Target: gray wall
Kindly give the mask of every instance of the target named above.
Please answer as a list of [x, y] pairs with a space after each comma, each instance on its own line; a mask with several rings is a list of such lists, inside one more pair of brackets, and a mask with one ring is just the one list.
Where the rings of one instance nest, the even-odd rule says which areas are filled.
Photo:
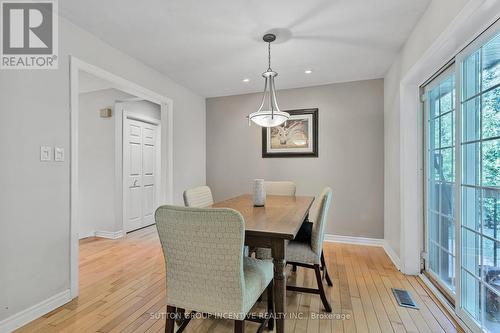
[[[174, 111], [173, 164], [175, 202], [182, 203], [182, 189], [205, 182], [205, 99], [176, 83], [169, 78], [112, 47], [63, 18], [59, 18], [59, 70], [12, 70], [0, 72], [0, 160], [0, 321], [53, 296], [69, 289], [70, 255], [70, 167], [69, 54], [76, 56], [83, 60], [168, 97], [172, 98]], [[40, 162], [40, 145], [65, 147], [66, 162]]]
[[[80, 238], [92, 236], [98, 231], [116, 232], [123, 229], [122, 209], [117, 209], [115, 202], [116, 198], [115, 169], [115, 150], [116, 110], [111, 118], [100, 118], [99, 110], [106, 107], [114, 107], [115, 101], [135, 97], [115, 89], [106, 89], [80, 94], [79, 99], [79, 193], [78, 219], [80, 230]], [[161, 119], [160, 105], [145, 101], [126, 102], [127, 109], [137, 114], [141, 114], [150, 118]]]
[[270, 180], [291, 180], [297, 183], [297, 195], [315, 195], [326, 185], [332, 186], [334, 194], [327, 233], [341, 235], [383, 238], [384, 178], [384, 149], [383, 80], [379, 79], [296, 89], [282, 90], [277, 93], [280, 107], [284, 110], [319, 107], [319, 158], [261, 158], [261, 128], [253, 125], [249, 128], [245, 116], [257, 109], [261, 97], [260, 93], [207, 99], [207, 184], [212, 188], [216, 201], [250, 191], [251, 181], [255, 178], [262, 178]]

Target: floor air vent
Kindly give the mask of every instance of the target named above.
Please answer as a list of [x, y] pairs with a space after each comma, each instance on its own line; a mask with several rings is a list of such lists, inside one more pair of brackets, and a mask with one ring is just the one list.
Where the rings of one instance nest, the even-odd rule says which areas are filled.
[[399, 305], [403, 307], [418, 309], [415, 302], [408, 291], [401, 289], [392, 288], [393, 293]]

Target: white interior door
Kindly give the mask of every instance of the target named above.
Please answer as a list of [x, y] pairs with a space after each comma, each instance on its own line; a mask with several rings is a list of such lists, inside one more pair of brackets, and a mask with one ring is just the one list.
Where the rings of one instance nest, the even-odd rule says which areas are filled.
[[126, 232], [128, 232], [154, 223], [154, 214], [157, 204], [157, 156], [159, 149], [157, 142], [158, 129], [158, 125], [125, 116], [124, 119], [123, 161], [124, 181], [124, 227]]

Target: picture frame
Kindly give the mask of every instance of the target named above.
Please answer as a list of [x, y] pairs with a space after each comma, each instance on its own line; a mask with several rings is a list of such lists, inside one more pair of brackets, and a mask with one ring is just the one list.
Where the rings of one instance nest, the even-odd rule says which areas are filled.
[[275, 127], [268, 128], [262, 127], [262, 158], [271, 158], [310, 157], [318, 157], [318, 148], [319, 144], [318, 137], [318, 108], [311, 108], [307, 109], [287, 110], [290, 115], [290, 119], [283, 124]]

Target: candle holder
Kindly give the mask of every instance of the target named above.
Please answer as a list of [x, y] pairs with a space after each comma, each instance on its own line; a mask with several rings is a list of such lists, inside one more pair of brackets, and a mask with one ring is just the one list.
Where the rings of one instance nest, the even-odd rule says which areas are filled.
[[264, 185], [264, 179], [256, 179], [254, 180], [253, 191], [253, 200], [254, 206], [258, 207], [262, 207], [265, 206], [266, 195]]

